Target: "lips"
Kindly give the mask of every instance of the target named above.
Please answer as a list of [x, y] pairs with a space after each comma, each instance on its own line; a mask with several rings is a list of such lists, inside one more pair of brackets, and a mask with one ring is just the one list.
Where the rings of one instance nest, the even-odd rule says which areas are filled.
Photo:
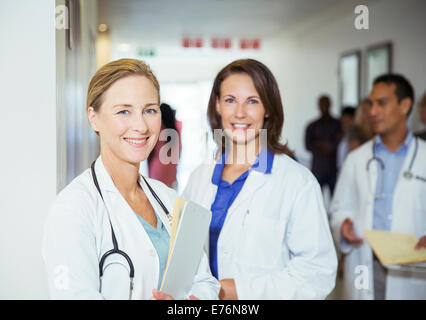
[[144, 147], [147, 143], [149, 139], [149, 137], [140, 138], [126, 137], [125, 136], [124, 140], [133, 147], [140, 148]]

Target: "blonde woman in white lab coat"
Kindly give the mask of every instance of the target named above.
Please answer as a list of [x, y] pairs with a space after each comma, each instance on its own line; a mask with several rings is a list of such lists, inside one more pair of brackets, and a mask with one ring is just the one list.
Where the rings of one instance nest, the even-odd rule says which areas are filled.
[[[213, 85], [208, 108], [208, 116], [212, 130], [223, 129], [224, 135], [217, 139], [219, 153], [216, 160], [198, 167], [192, 174], [183, 195], [186, 199], [195, 201], [211, 210], [213, 215], [207, 247], [212, 274], [220, 280], [221, 286], [220, 299], [323, 299], [334, 289], [337, 260], [319, 185], [310, 171], [289, 157], [287, 147], [279, 143], [283, 122], [283, 109], [277, 83], [268, 68], [256, 60], [248, 59], [234, 61], [219, 72]], [[262, 138], [262, 129], [266, 129], [266, 139]], [[222, 137], [226, 142], [221, 147]]]
[[[49, 213], [46, 223], [43, 245], [43, 255], [46, 266], [50, 296], [55, 299], [173, 299], [166, 293], [158, 291], [167, 258], [170, 226], [167, 211], [172, 212], [176, 193], [161, 182], [139, 176], [139, 164], [147, 158], [157, 142], [161, 126], [159, 87], [157, 80], [147, 65], [140, 60], [123, 59], [109, 63], [98, 70], [90, 82], [87, 100], [88, 118], [91, 126], [100, 138], [100, 155], [93, 165], [70, 183], [58, 196]], [[187, 295], [190, 299], [217, 299], [220, 285], [210, 272], [205, 254], [201, 260], [192, 286]], [[108, 254], [114, 248], [122, 253]]]

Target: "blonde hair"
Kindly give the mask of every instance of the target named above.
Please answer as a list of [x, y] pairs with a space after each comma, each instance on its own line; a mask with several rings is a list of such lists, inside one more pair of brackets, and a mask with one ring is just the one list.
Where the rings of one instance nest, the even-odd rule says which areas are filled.
[[152, 82], [157, 91], [159, 100], [160, 100], [159, 93], [160, 89], [158, 81], [149, 66], [143, 61], [135, 59], [122, 59], [110, 62], [99, 69], [92, 78], [89, 85], [88, 90], [86, 104], [86, 108], [92, 107], [97, 112], [102, 104], [103, 95], [111, 86], [115, 82], [126, 77], [137, 75], [144, 76]]

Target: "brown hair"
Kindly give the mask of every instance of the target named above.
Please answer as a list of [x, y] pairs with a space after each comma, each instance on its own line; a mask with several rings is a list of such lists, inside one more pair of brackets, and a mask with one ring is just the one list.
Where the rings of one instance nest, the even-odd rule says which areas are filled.
[[143, 61], [135, 59], [122, 59], [110, 62], [99, 69], [92, 78], [89, 85], [87, 95], [86, 108], [93, 107], [94, 111], [98, 111], [102, 103], [103, 94], [110, 88], [112, 84], [121, 79], [130, 76], [137, 75], [144, 76], [151, 81], [156, 89], [159, 97], [159, 84], [155, 76], [148, 65]]
[[[215, 78], [208, 105], [208, 109], [207, 113], [212, 132], [216, 129], [222, 129], [221, 118], [219, 114], [216, 110], [216, 105], [217, 101], [220, 97], [220, 91], [221, 83], [228, 77], [233, 74], [244, 73], [250, 76], [265, 108], [265, 114], [270, 115], [264, 121], [263, 129], [267, 129], [267, 148], [270, 152], [278, 154], [292, 154], [287, 147], [279, 142], [284, 122], [284, 114], [279, 89], [276, 81], [272, 73], [265, 65], [258, 61], [253, 59], [237, 60], [229, 64], [221, 70]], [[222, 150], [217, 151], [223, 153], [225, 149], [225, 145], [216, 140], [217, 145], [222, 145]]]

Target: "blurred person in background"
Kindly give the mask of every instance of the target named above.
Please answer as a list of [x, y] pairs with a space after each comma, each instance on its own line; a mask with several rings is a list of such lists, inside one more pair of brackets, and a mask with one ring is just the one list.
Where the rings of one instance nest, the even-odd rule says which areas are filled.
[[349, 152], [349, 138], [348, 136], [350, 131], [354, 126], [355, 122], [355, 108], [353, 107], [347, 106], [343, 108], [341, 115], [341, 119], [340, 119], [343, 132], [343, 137], [339, 143], [337, 153], [337, 167], [339, 170], [342, 165], [344, 160]]
[[374, 135], [371, 118], [369, 113], [369, 109], [371, 105], [369, 99], [363, 99], [360, 103], [356, 109], [355, 114], [355, 121], [354, 125], [349, 130], [347, 134], [349, 152], [354, 150], [372, 138]]
[[[419, 109], [420, 119], [422, 123], [422, 124], [426, 126], [426, 91], [419, 102]], [[416, 133], [416, 136], [424, 140], [426, 140], [426, 129], [424, 130]]]
[[[161, 129], [162, 133], [154, 149], [151, 153], [148, 159], [148, 163], [149, 177], [160, 181], [172, 188], [176, 190], [177, 188], [177, 166], [181, 151], [181, 133], [182, 123], [175, 118], [176, 111], [171, 108], [168, 104], [163, 103], [160, 105], [162, 122]], [[167, 132], [163, 130], [168, 129]]]
[[355, 127], [359, 128], [364, 140], [367, 141], [373, 138], [375, 134], [373, 128], [372, 120], [370, 114], [371, 101], [367, 98], [366, 98], [362, 100], [361, 101], [356, 110], [355, 117]]
[[321, 95], [318, 100], [318, 105], [321, 115], [321, 117], [308, 125], [305, 134], [305, 141], [306, 149], [311, 151], [313, 157], [311, 169], [318, 181], [321, 187], [323, 187], [327, 185], [330, 190], [330, 194], [333, 194], [336, 181], [337, 169], [337, 150], [338, 144], [343, 134], [340, 122], [339, 120], [332, 117], [329, 111], [331, 106], [331, 99], [326, 95]]

